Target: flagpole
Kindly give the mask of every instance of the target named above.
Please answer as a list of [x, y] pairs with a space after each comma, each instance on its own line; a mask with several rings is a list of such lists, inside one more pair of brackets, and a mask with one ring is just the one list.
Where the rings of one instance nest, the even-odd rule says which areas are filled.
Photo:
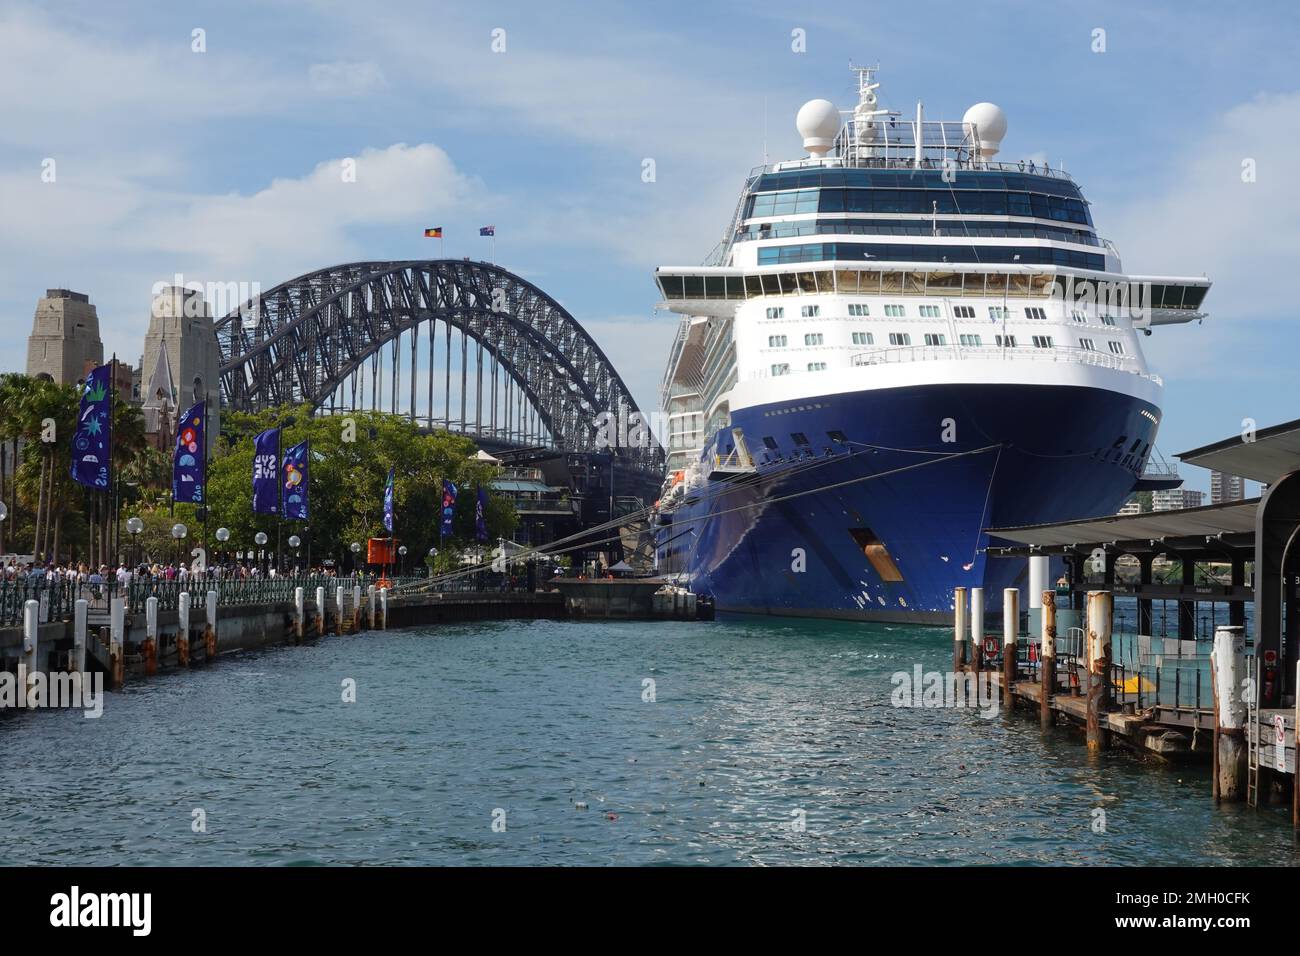
[[113, 560], [116, 561], [120, 531], [118, 519], [118, 470], [113, 446], [114, 442], [114, 421], [116, 405], [116, 370], [117, 362], [115, 351], [111, 358], [109, 396], [110, 400], [108, 427], [109, 465], [110, 470], [109, 507], [110, 517], [114, 522], [111, 544]]
[[210, 423], [206, 384], [204, 384], [203, 403], [203, 499], [202, 541], [203, 563], [203, 569], [206, 576], [209, 562], [208, 555], [208, 521], [210, 501], [209, 492], [209, 457], [208, 452], [210, 439], [209, 428]]

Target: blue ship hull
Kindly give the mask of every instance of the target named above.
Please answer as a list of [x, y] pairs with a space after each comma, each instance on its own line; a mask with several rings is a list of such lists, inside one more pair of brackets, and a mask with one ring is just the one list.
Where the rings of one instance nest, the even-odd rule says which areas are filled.
[[[742, 429], [756, 471], [705, 483], [663, 517], [657, 535], [660, 574], [684, 574], [695, 593], [711, 597], [720, 611], [941, 624], [951, 621], [954, 587], [985, 587], [991, 607], [1000, 604], [1003, 587], [1026, 588], [1026, 561], [985, 557], [985, 528], [1059, 521], [1114, 513], [1134, 487], [1158, 425], [1159, 410], [1148, 402], [1109, 390], [1069, 386], [953, 384], [866, 391], [802, 399], [732, 412], [732, 427]], [[713, 436], [704, 454], [727, 454], [732, 439], [730, 429]]]

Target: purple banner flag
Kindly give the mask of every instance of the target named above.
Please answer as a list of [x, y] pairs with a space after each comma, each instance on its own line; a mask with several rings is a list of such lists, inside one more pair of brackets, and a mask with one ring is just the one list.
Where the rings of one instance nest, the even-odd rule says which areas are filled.
[[205, 498], [206, 445], [205, 440], [205, 405], [199, 402], [186, 411], [178, 420], [174, 452], [173, 473], [173, 502], [178, 503], [204, 504]]
[[112, 364], [94, 368], [86, 380], [80, 403], [77, 424], [73, 439], [71, 475], [76, 482], [93, 489], [106, 490], [110, 484], [111, 446], [111, 380]]
[[307, 440], [288, 449], [284, 456], [283, 511], [285, 519], [305, 521], [309, 520], [309, 468], [310, 446]]
[[488, 532], [485, 515], [488, 497], [486, 489], [479, 485], [477, 492], [477, 497], [475, 517], [476, 525], [476, 537], [478, 542], [485, 542], [488, 538]]
[[449, 480], [443, 479], [443, 500], [442, 517], [440, 533], [443, 538], [451, 536], [453, 532], [453, 520], [458, 491], [456, 484]]
[[258, 434], [255, 439], [255, 453], [252, 472], [253, 498], [253, 511], [257, 514], [276, 514], [280, 511], [279, 476], [281, 431], [278, 427]]

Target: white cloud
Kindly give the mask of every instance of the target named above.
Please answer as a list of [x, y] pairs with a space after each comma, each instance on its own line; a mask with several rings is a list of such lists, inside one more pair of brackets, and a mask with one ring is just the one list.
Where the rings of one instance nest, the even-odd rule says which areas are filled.
[[310, 84], [313, 90], [326, 94], [356, 96], [367, 94], [387, 87], [387, 81], [381, 69], [373, 62], [357, 62], [335, 61], [337, 62], [313, 64], [308, 71]]

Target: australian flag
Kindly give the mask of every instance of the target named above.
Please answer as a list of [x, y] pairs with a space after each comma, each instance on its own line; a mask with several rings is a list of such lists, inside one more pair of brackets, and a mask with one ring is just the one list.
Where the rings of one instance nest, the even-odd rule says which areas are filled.
[[174, 450], [173, 473], [173, 502], [199, 504], [205, 503], [206, 446], [205, 441], [205, 405], [199, 402], [186, 411], [178, 420]]
[[112, 365], [105, 365], [94, 368], [86, 380], [80, 403], [77, 424], [73, 438], [71, 476], [77, 482], [92, 489], [105, 490], [109, 488], [111, 457], [111, 411]]
[[495, 227], [491, 225], [489, 226], [480, 227], [479, 234], [482, 237], [495, 237]]
[[485, 488], [479, 486], [477, 490], [477, 496], [475, 516], [476, 532], [476, 540], [480, 542], [486, 542], [488, 535], [485, 515], [488, 496]]
[[310, 446], [308, 440], [291, 447], [285, 452], [283, 463], [283, 517], [289, 520], [309, 521], [309, 466]]
[[443, 486], [442, 517], [440, 533], [443, 538], [451, 536], [453, 532], [453, 522], [454, 512], [458, 491], [456, 484], [448, 479], [443, 479]]
[[258, 434], [255, 439], [255, 452], [252, 477], [253, 491], [253, 511], [257, 514], [275, 514], [280, 510], [279, 475], [281, 431], [278, 427]]
[[385, 486], [383, 504], [383, 523], [386, 530], [392, 535], [394, 529], [395, 507], [395, 468], [390, 468]]

